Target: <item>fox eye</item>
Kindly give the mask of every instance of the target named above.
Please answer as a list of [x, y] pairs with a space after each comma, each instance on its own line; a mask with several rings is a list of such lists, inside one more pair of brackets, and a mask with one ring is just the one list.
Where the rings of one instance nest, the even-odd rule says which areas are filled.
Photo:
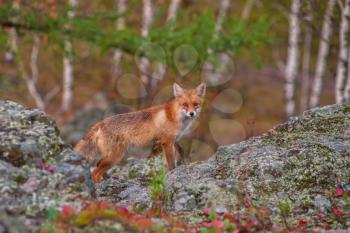
[[200, 103], [196, 102], [193, 103], [194, 107], [199, 107]]
[[187, 103], [183, 103], [182, 106], [186, 108], [188, 107], [188, 104]]

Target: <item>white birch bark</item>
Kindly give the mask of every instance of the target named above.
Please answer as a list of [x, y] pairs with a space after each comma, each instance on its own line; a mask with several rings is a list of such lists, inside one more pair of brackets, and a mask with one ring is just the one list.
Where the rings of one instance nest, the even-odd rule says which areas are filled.
[[300, 21], [299, 17], [301, 4], [300, 0], [292, 0], [291, 4], [291, 8], [289, 16], [289, 41], [287, 59], [285, 73], [285, 101], [286, 99], [285, 113], [287, 117], [292, 116], [295, 112], [295, 83], [297, 78], [298, 72], [299, 47], [300, 27]]
[[348, 35], [350, 31], [350, 22], [349, 24], [350, 16], [350, 0], [345, 0], [345, 3], [342, 8], [342, 14], [340, 27], [339, 38], [339, 53], [337, 69], [335, 93], [336, 93], [336, 103], [344, 103], [345, 101], [345, 84], [348, 73], [349, 48], [349, 40]]
[[32, 73], [32, 80], [35, 82], [37, 82], [38, 78], [38, 69], [37, 62], [39, 50], [39, 45], [40, 41], [38, 36], [35, 36], [34, 38], [31, 55], [30, 60], [30, 65]]
[[242, 20], [247, 20], [249, 17], [251, 13], [253, 7], [256, 2], [256, 0], [246, 0], [246, 3], [243, 9], [241, 17]]
[[312, 43], [312, 35], [313, 31], [312, 27], [313, 15], [312, 10], [313, 12], [311, 0], [308, 0], [307, 3], [307, 16], [306, 14], [307, 27], [305, 32], [304, 45], [302, 72], [302, 82], [301, 99], [300, 108], [301, 112], [305, 111], [308, 107], [309, 94], [310, 80], [310, 62]]
[[[65, 39], [64, 44], [63, 66], [63, 85], [62, 102], [61, 109], [63, 112], [67, 112], [71, 110], [73, 98], [73, 84], [74, 78], [72, 60], [72, 45], [70, 41]], [[77, 5], [77, 0], [69, 0], [69, 3], [71, 7], [75, 8]], [[74, 12], [73, 10], [68, 12], [68, 17], [74, 17]]]
[[[153, 21], [153, 17], [152, 0], [143, 0], [143, 14], [141, 31], [141, 35], [142, 37], [146, 37], [148, 36], [150, 27]], [[148, 85], [149, 87], [151, 81], [149, 67], [150, 63], [148, 59], [145, 57], [141, 57], [140, 62], [141, 79], [147, 87]]]
[[[45, 110], [45, 103], [38, 90], [37, 89], [35, 81], [26, 71], [25, 66], [19, 52], [19, 46], [17, 33], [15, 28], [11, 28], [9, 32], [10, 34], [10, 40], [11, 52], [14, 54], [18, 71], [20, 76], [25, 82], [28, 90], [30, 94], [33, 98], [37, 107], [42, 110]], [[33, 50], [35, 54], [38, 50], [39, 44], [39, 40], [35, 38], [31, 56], [31, 61], [30, 61], [32, 69], [32, 74], [36, 75], [38, 74], [34, 71], [37, 71], [37, 55], [33, 54]]]
[[6, 62], [12, 62], [14, 58], [14, 57], [13, 53], [12, 53], [8, 51], [6, 51], [4, 55], [4, 58]]
[[181, 0], [172, 0], [169, 7], [168, 12], [167, 19], [168, 21], [171, 20], [175, 19], [176, 17], [179, 6], [181, 4]]
[[[228, 11], [229, 10], [231, 1], [229, 0], [221, 0], [220, 4], [219, 11], [215, 27], [215, 30], [213, 36], [213, 40], [217, 39], [220, 32], [221, 31], [223, 26], [223, 22], [227, 15]], [[220, 84], [221, 76], [222, 74], [218, 72], [215, 68], [214, 64], [207, 62], [203, 65], [203, 67], [205, 72], [206, 80], [210, 81], [213, 84]], [[223, 67], [225, 67], [229, 64], [230, 60], [229, 56], [225, 54], [220, 54], [219, 58], [221, 63]], [[212, 54], [213, 52], [209, 47], [208, 51], [208, 55]]]
[[317, 61], [315, 69], [315, 74], [312, 87], [310, 99], [310, 107], [315, 107], [319, 104], [320, 96], [322, 88], [323, 81], [326, 65], [326, 60], [329, 53], [330, 40], [332, 33], [332, 19], [334, 11], [336, 0], [329, 0], [327, 6], [326, 11], [324, 17], [321, 35], [321, 39], [320, 39], [318, 52]]
[[[156, 86], [159, 81], [163, 80], [164, 77], [166, 72], [166, 66], [165, 62], [167, 61], [163, 61], [163, 63], [159, 63], [155, 72], [154, 73], [151, 85], [153, 89]], [[170, 3], [168, 11], [167, 20], [167, 21], [174, 20], [176, 19], [177, 11], [181, 2], [181, 0], [172, 0]]]
[[[125, 22], [124, 15], [126, 11], [126, 0], [118, 0], [117, 5], [117, 11], [120, 16], [116, 21], [116, 26], [117, 30], [121, 30], [125, 29]], [[114, 50], [113, 59], [113, 68], [114, 74], [117, 78], [121, 73], [121, 70], [120, 61], [122, 57], [122, 51], [118, 50], [120, 49], [116, 49]]]
[[228, 10], [230, 6], [230, 0], [221, 0], [220, 5], [220, 7], [218, 16], [217, 21], [215, 26], [215, 30], [213, 38], [216, 39], [217, 39], [219, 32], [222, 31], [223, 23], [223, 22], [227, 15]]

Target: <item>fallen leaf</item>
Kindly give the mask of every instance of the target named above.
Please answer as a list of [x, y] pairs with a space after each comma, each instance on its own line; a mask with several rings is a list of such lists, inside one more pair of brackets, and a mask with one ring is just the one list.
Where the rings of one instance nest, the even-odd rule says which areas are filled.
[[343, 196], [344, 192], [345, 191], [341, 188], [336, 188], [335, 192], [335, 196], [338, 197], [339, 197]]
[[332, 212], [338, 217], [342, 216], [343, 214], [344, 213], [337, 208], [336, 207], [332, 207]]

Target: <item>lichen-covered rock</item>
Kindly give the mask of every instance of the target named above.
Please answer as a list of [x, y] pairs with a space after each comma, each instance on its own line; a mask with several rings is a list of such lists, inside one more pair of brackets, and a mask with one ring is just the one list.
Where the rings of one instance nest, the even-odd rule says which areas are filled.
[[[222, 213], [228, 210], [237, 210], [237, 205], [244, 209], [241, 202], [246, 200], [271, 212], [274, 222], [281, 222], [281, 211], [288, 208], [288, 221], [296, 221], [295, 216], [301, 217], [311, 212], [329, 211], [334, 207], [343, 211], [344, 216], [350, 216], [350, 202], [344, 198], [335, 198], [335, 188], [350, 193], [350, 106], [333, 105], [325, 107], [313, 109], [271, 130], [264, 135], [233, 145], [221, 146], [212, 158], [207, 161], [177, 167], [166, 175], [166, 191], [169, 195], [165, 206], [168, 211], [197, 213], [206, 206]], [[150, 187], [152, 183], [151, 178], [158, 174], [165, 165], [161, 157], [139, 160], [132, 158], [116, 166], [109, 172], [110, 178], [102, 180], [96, 187], [91, 183], [89, 166], [83, 158], [62, 142], [56, 124], [41, 111], [34, 109], [27, 109], [11, 101], [0, 101], [0, 232], [17, 231], [37, 231], [39, 226], [45, 222], [46, 212], [50, 207], [59, 208], [65, 204], [75, 207], [80, 207], [84, 200], [91, 200], [91, 194], [97, 195], [92, 200], [105, 200], [139, 210], [145, 210], [152, 206]], [[124, 232], [123, 226], [117, 223], [100, 222], [88, 231], [94, 232], [102, 229]], [[346, 220], [340, 223], [344, 227], [349, 227], [350, 222]]]
[[130, 156], [124, 164], [119, 164], [109, 171], [110, 178], [103, 180], [95, 186], [96, 190], [96, 198], [101, 201], [117, 202], [119, 205], [141, 211], [149, 209], [151, 207], [152, 203], [149, 190], [150, 182], [151, 177], [160, 172], [160, 170], [165, 169], [164, 162], [162, 157], [154, 157], [150, 159], [137, 159]]
[[[4, 232], [25, 232], [15, 230], [24, 227], [29, 231], [36, 231], [39, 226], [37, 221], [42, 222], [48, 207], [59, 207], [67, 203], [74, 206], [81, 206], [80, 200], [75, 197], [86, 198], [90, 197], [89, 183], [90, 179], [89, 168], [86, 161], [64, 144], [59, 135], [59, 131], [54, 121], [49, 118], [46, 114], [36, 109], [28, 109], [16, 103], [9, 101], [0, 101], [0, 215], [3, 214], [3, 221], [0, 221], [0, 229], [5, 229]], [[10, 222], [15, 222], [15, 219], [22, 219], [21, 224], [12, 226]]]
[[36, 109], [27, 109], [17, 103], [10, 101], [0, 101], [0, 159], [8, 161], [16, 165], [22, 165], [25, 163], [37, 163], [40, 161], [46, 161], [59, 155], [63, 143], [59, 136], [59, 132], [54, 121], [47, 116], [44, 112]]
[[111, 177], [111, 178], [101, 181], [98, 185], [96, 190], [96, 194], [99, 200], [103, 201], [116, 202], [121, 206], [127, 207], [131, 207], [132, 209], [143, 210], [147, 209], [151, 207], [151, 199], [148, 192], [147, 186], [144, 186], [139, 183], [133, 181], [118, 179], [120, 178]]
[[[168, 175], [168, 185], [172, 195], [171, 209], [176, 210], [186, 210], [214, 206], [221, 206], [232, 209], [237, 203], [237, 195], [248, 196], [260, 205], [271, 208], [278, 222], [280, 203], [288, 203], [291, 209], [291, 215], [296, 214], [300, 216], [311, 211], [324, 210], [332, 205], [344, 210], [350, 210], [350, 204], [339, 198], [330, 199], [329, 193], [340, 187], [349, 192], [350, 184], [350, 106], [333, 105], [306, 111], [301, 117], [296, 117], [261, 136], [233, 145], [221, 146], [213, 157], [202, 163], [179, 167]], [[196, 204], [193, 203], [193, 196]]]

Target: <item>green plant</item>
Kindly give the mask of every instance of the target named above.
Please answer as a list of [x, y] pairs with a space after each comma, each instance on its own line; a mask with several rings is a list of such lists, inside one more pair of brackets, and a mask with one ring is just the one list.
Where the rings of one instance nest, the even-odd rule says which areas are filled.
[[166, 170], [163, 168], [162, 168], [156, 172], [151, 173], [150, 186], [149, 184], [150, 195], [153, 201], [158, 201], [165, 202], [167, 201], [169, 197], [169, 193], [166, 188]]

